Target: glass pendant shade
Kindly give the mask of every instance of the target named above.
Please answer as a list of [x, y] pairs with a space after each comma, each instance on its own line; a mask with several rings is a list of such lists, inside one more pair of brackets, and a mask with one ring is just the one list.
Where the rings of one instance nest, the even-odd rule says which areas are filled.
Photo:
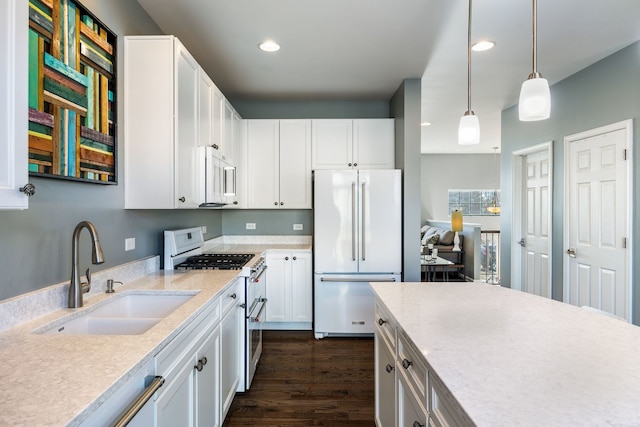
[[547, 80], [541, 77], [532, 77], [523, 82], [521, 89], [519, 101], [519, 117], [520, 121], [535, 121], [548, 119], [550, 116], [550, 90]]
[[479, 144], [480, 140], [480, 129], [479, 120], [477, 116], [471, 112], [466, 112], [461, 118], [459, 123], [458, 134], [458, 143], [461, 145], [468, 145]]

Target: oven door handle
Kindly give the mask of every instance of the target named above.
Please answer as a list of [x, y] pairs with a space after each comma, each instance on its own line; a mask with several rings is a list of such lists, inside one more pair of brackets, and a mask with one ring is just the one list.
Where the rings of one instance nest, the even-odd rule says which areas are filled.
[[260, 318], [262, 313], [266, 306], [265, 301], [266, 303], [266, 299], [260, 299], [261, 305], [260, 309], [259, 309], [257, 314], [254, 317], [252, 312], [251, 316], [250, 314], [249, 321], [252, 323], [260, 323]]
[[268, 267], [265, 265], [256, 276], [250, 278], [254, 282], [258, 282], [260, 277], [263, 275], [267, 268]]

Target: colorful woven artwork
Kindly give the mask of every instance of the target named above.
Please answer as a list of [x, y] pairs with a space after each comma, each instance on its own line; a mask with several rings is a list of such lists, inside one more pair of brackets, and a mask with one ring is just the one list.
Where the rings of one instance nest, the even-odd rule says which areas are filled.
[[116, 183], [115, 94], [115, 54], [116, 36], [79, 4], [70, 0], [29, 0], [29, 171], [34, 174], [108, 183]]

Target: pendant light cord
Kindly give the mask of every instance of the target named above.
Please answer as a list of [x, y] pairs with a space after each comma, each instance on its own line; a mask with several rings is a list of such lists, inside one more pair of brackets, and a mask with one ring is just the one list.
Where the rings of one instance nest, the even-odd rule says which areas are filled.
[[468, 94], [468, 104], [467, 113], [471, 113], [471, 34], [472, 12], [472, 0], [469, 0], [468, 23], [468, 46], [467, 50], [468, 62], [468, 86], [467, 84], [468, 91], [467, 96]]
[[537, 0], [533, 0], [532, 5], [532, 73], [530, 78], [535, 78], [540, 77], [537, 71]]

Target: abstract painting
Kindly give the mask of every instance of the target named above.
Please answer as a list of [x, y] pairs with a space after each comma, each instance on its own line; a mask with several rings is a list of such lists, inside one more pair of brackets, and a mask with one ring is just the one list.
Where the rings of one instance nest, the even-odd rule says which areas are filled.
[[96, 183], [113, 184], [117, 182], [116, 142], [116, 36], [81, 5], [71, 0], [29, 0], [29, 170], [31, 175], [62, 178]]

